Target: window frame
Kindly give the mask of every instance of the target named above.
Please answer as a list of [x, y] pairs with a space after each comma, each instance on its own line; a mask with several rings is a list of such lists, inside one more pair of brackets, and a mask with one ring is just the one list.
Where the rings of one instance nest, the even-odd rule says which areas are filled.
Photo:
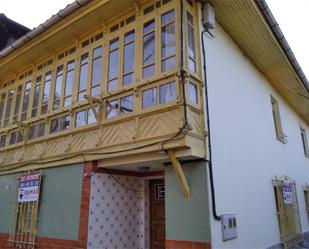
[[282, 125], [282, 121], [280, 112], [279, 103], [272, 95], [270, 95], [272, 112], [273, 122], [275, 130], [275, 132], [277, 140], [285, 144], [286, 142], [287, 144], [287, 136], [284, 134]]
[[305, 157], [309, 158], [309, 149], [308, 138], [306, 130], [303, 126], [300, 126], [300, 132], [302, 144], [303, 149]]

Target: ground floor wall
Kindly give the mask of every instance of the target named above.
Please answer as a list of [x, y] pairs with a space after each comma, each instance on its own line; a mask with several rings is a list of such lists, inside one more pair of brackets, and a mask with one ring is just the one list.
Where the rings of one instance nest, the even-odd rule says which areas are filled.
[[[73, 165], [53, 168], [49, 169], [45, 169], [41, 172], [44, 176], [42, 182], [40, 206], [38, 218], [38, 236], [37, 238], [38, 248], [45, 249], [59, 248], [58, 249], [86, 248], [87, 240], [90, 185], [90, 178], [84, 176], [92, 172], [93, 166], [91, 162], [85, 164]], [[16, 204], [17, 195], [16, 197], [17, 179], [20, 174], [0, 176], [0, 208], [1, 212], [0, 229], [0, 249], [13, 248], [8, 246], [9, 234], [12, 229], [12, 225], [13, 211]]]
[[211, 248], [210, 226], [209, 219], [209, 215], [207, 175], [206, 163], [201, 160], [184, 163], [181, 163], [190, 188], [190, 196], [188, 199], [184, 198], [180, 183], [172, 166], [170, 165], [165, 168], [166, 205], [166, 249], [206, 249]]
[[[172, 165], [167, 165], [162, 172], [151, 172], [143, 174], [137, 172], [121, 171], [106, 171], [98, 169], [95, 162], [89, 162], [84, 164], [63, 166], [42, 170], [43, 175], [38, 226], [37, 248], [42, 249], [127, 249], [151, 249], [150, 202], [149, 184], [157, 179], [164, 179], [165, 185], [165, 200], [163, 208], [165, 215], [165, 226], [166, 232], [165, 249], [210, 249], [210, 232], [207, 189], [206, 164], [202, 161], [195, 161], [182, 164], [190, 189], [190, 198], [186, 199], [181, 190], [181, 186]], [[0, 208], [1, 212], [0, 223], [0, 249], [14, 248], [8, 246], [9, 235], [12, 229], [12, 209], [16, 203], [16, 194], [18, 174], [0, 176]]]

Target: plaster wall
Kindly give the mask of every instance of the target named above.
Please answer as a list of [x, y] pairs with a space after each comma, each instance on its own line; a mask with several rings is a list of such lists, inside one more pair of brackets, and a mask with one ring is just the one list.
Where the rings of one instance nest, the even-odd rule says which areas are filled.
[[[286, 175], [296, 181], [299, 207], [302, 228], [303, 232], [309, 230], [308, 218], [306, 212], [302, 186], [309, 182], [309, 158], [305, 157], [300, 134], [300, 125], [304, 126], [308, 137], [309, 127], [297, 114], [244, 54], [223, 29], [217, 24], [215, 39], [207, 36], [206, 41], [207, 70], [213, 161], [213, 166], [216, 198], [218, 214], [237, 214], [238, 238], [223, 243], [221, 232], [221, 223], [214, 220], [210, 212], [211, 226], [212, 248], [216, 249], [221, 248], [253, 249], [264, 248], [280, 243], [280, 239], [272, 181], [273, 177]], [[284, 144], [276, 139], [270, 96], [271, 95], [278, 101], [281, 117], [283, 130], [287, 137], [288, 142]]]

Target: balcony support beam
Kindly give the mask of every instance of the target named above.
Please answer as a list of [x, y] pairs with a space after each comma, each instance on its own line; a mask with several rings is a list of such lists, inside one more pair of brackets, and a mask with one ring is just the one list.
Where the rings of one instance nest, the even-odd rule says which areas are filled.
[[176, 159], [175, 152], [172, 150], [167, 150], [168, 155], [170, 160], [171, 161], [176, 174], [180, 182], [181, 187], [185, 198], [188, 199], [190, 196], [190, 189], [182, 167], [181, 164], [177, 158]]

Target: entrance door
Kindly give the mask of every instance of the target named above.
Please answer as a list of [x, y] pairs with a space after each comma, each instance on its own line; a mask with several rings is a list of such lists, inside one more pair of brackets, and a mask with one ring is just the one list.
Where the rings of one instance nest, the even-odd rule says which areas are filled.
[[150, 180], [149, 184], [150, 192], [150, 249], [165, 249], [165, 190], [164, 179], [160, 179], [156, 180]]

